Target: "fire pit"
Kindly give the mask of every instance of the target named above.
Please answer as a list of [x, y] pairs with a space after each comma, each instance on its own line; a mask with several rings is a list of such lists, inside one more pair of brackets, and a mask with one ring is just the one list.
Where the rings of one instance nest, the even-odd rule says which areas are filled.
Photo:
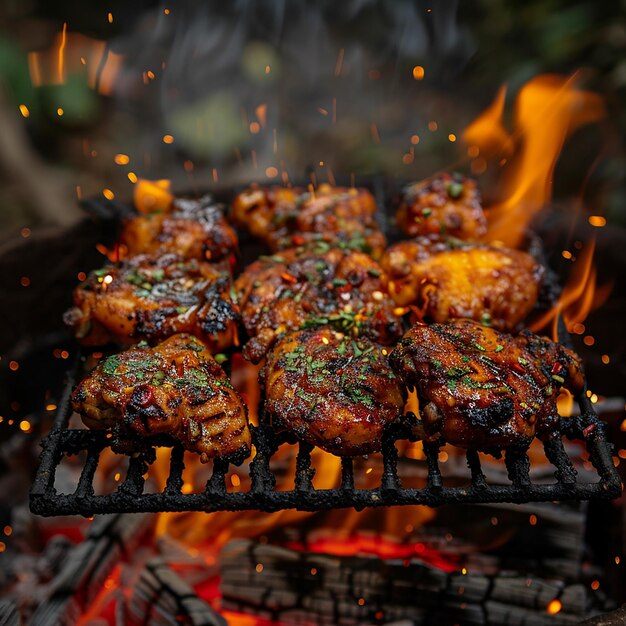
[[[621, 160], [621, 18], [588, 2], [553, 16], [533, 2], [512, 20], [498, 7], [427, 6], [408, 0], [389, 3], [367, 0], [342, 4], [293, 2], [280, 9], [272, 1], [223, 6], [213, 3], [93, 9], [59, 7], [6, 9], [21, 66], [2, 74], [0, 105], [0, 199], [16, 241], [0, 244], [0, 281], [9, 296], [0, 331], [0, 457], [0, 624], [283, 626], [455, 625], [621, 623], [625, 558], [622, 484], [626, 449], [621, 329], [624, 307]], [[525, 251], [547, 270], [548, 288], [522, 325], [581, 354], [585, 372], [582, 392], [558, 397], [559, 421], [549, 441], [537, 436], [528, 447], [479, 452], [420, 436], [415, 423], [425, 416], [423, 397], [409, 387], [404, 414], [382, 432], [380, 451], [354, 457], [331, 453], [301, 440], [301, 432], [278, 431], [257, 379], [260, 369], [242, 357], [242, 346], [220, 350], [220, 363], [251, 414], [252, 456], [239, 464], [199, 457], [183, 440], [165, 434], [116, 439], [121, 430], [88, 430], [72, 410], [70, 397], [80, 380], [120, 347], [79, 348], [60, 322], [74, 286], [86, 280], [91, 269], [125, 259], [119, 224], [136, 213], [132, 206], [161, 210], [182, 191], [195, 200], [206, 191], [227, 207], [240, 242], [238, 272], [284, 237], [264, 238], [234, 219], [233, 198], [248, 183], [288, 190], [298, 185], [313, 195], [325, 186], [369, 189], [379, 210], [360, 225], [376, 223], [390, 244], [408, 238], [393, 226], [399, 193], [407, 182], [437, 179], [444, 171], [454, 185], [458, 171], [478, 182], [486, 212], [485, 224], [476, 220], [474, 244]], [[423, 219], [437, 236], [431, 206], [417, 204], [396, 219]], [[449, 233], [463, 238], [462, 228], [452, 220]], [[400, 316], [407, 330], [413, 310]]]

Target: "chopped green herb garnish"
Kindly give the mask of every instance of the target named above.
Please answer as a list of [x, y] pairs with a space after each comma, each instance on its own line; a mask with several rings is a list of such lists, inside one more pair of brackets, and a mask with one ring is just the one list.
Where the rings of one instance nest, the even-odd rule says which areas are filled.
[[214, 356], [214, 360], [219, 364], [221, 364], [227, 361], [228, 359], [227, 355], [222, 353], [219, 353]]
[[103, 373], [111, 375], [115, 375], [117, 369], [120, 365], [120, 363], [117, 355], [114, 355], [107, 358], [103, 365]]
[[464, 190], [464, 185], [459, 182], [452, 182], [447, 186], [447, 191], [450, 197], [455, 199], [459, 198], [462, 194]]

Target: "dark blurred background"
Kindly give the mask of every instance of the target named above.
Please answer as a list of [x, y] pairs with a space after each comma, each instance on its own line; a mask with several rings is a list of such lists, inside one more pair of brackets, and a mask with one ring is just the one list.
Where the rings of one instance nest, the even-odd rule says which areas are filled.
[[[523, 84], [542, 73], [577, 74], [578, 86], [601, 94], [608, 113], [600, 123], [578, 129], [567, 141], [553, 176], [554, 196], [534, 226], [544, 238], [549, 261], [565, 285], [574, 267], [575, 253], [597, 237], [595, 260], [599, 285], [613, 284], [611, 295], [573, 337], [586, 360], [591, 389], [600, 396], [623, 397], [625, 369], [623, 328], [626, 309], [622, 276], [626, 271], [626, 234], [624, 133], [626, 128], [626, 3], [480, 0], [472, 2], [351, 0], [344, 2], [234, 0], [230, 2], [105, 2], [6, 0], [0, 4], [0, 282], [4, 305], [0, 312], [1, 428], [14, 433], [24, 415], [48, 404], [73, 349], [59, 317], [69, 303], [78, 274], [104, 262], [103, 247], [113, 236], [108, 224], [79, 208], [80, 199], [100, 199], [105, 214], [118, 204], [129, 203], [137, 178], [171, 178], [173, 190], [226, 192], [252, 180], [276, 183], [309, 180], [365, 184], [381, 178], [389, 189], [448, 167], [478, 175], [487, 206], [499, 199], [497, 159], [477, 168], [460, 139], [464, 128], [492, 102], [501, 86], [507, 84], [505, 123], [511, 120], [513, 99]], [[588, 222], [591, 215], [603, 216], [607, 223], [599, 229]], [[41, 393], [32, 380], [43, 377], [51, 382]], [[573, 250], [573, 258], [564, 258], [563, 250]]]

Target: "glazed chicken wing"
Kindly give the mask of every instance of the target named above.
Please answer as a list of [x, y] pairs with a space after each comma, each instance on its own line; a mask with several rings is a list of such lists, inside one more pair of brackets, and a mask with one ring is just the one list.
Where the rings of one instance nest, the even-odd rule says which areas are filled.
[[323, 183], [317, 190], [310, 192], [302, 188], [287, 189], [279, 187], [262, 188], [257, 186], [249, 188], [236, 197], [233, 206], [233, 215], [239, 225], [247, 229], [254, 235], [261, 238], [275, 251], [311, 242], [324, 241], [334, 246], [366, 252], [378, 259], [385, 247], [385, 239], [375, 219], [376, 203], [372, 195], [365, 189], [334, 187]]
[[216, 457], [240, 462], [250, 454], [251, 440], [246, 409], [225, 373], [203, 344], [192, 335], [175, 335], [153, 348], [138, 346], [102, 360], [94, 370], [79, 384], [72, 396], [72, 405], [75, 411], [82, 415], [85, 425], [95, 429], [113, 429], [118, 438], [115, 444], [122, 446], [131, 434], [142, 436], [165, 433], [180, 441], [186, 449], [200, 454], [203, 462]]
[[265, 408], [274, 426], [279, 429], [294, 432], [300, 439], [336, 455], [352, 456], [370, 453], [380, 449], [385, 426], [401, 416], [406, 397], [388, 364], [385, 350], [364, 337], [355, 339], [328, 328], [290, 332], [283, 336], [269, 353], [261, 375], [266, 394]]
[[112, 341], [124, 346], [131, 345], [143, 339], [153, 343], [179, 332], [188, 332], [204, 340], [214, 352], [229, 347], [236, 338], [238, 311], [229, 294], [230, 276], [212, 265], [195, 259], [187, 260], [171, 253], [158, 257], [142, 255], [128, 259], [117, 266], [111, 265], [91, 272], [86, 280], [74, 290], [74, 307], [65, 314], [65, 321], [74, 328], [76, 336], [83, 345], [98, 346]]
[[410, 237], [423, 236], [433, 237], [448, 236], [464, 240], [476, 240], [486, 233], [486, 221], [480, 201], [480, 195], [475, 181], [457, 174], [445, 173], [405, 187], [397, 214], [398, 225]]
[[416, 387], [422, 418], [423, 435], [428, 439], [442, 438], [447, 442], [461, 447], [486, 451], [494, 451], [517, 446], [526, 448], [537, 432], [542, 438], [552, 435], [558, 422], [556, 401], [560, 387], [564, 386], [574, 393], [579, 393], [583, 387], [580, 358], [571, 351], [556, 343], [528, 332], [516, 337], [490, 329], [470, 320], [458, 320], [449, 324], [415, 325], [403, 338], [390, 355], [390, 362], [397, 376], [407, 385]]
[[388, 248], [381, 262], [390, 279], [390, 294], [399, 305], [414, 305], [418, 319], [439, 322], [458, 317], [473, 319], [501, 330], [514, 330], [534, 307], [539, 295], [544, 269], [529, 254], [516, 250], [485, 245], [456, 242], [434, 242], [425, 238], [400, 242]]
[[308, 327], [331, 325], [354, 336], [365, 335], [382, 344], [388, 345], [398, 339], [402, 332], [399, 318], [394, 312], [394, 304], [387, 291], [387, 279], [379, 265], [365, 254], [330, 247], [326, 243], [320, 242], [312, 246], [289, 249], [269, 257], [262, 257], [247, 267], [235, 284], [244, 324], [251, 339], [244, 347], [244, 356], [256, 364], [261, 360], [278, 335], [287, 331]]
[[224, 261], [232, 270], [237, 254], [238, 239], [235, 232], [225, 219], [222, 206], [214, 202], [211, 196], [205, 196], [197, 200], [181, 198], [174, 199], [170, 210], [140, 215], [126, 221], [121, 236], [121, 243], [127, 246], [129, 255], [165, 253], [175, 253], [185, 258], [203, 260], [214, 262]]

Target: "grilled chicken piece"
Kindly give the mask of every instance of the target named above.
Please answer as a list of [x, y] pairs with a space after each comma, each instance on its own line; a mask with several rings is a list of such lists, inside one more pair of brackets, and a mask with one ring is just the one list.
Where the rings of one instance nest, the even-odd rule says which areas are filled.
[[378, 264], [365, 254], [330, 247], [322, 241], [314, 245], [288, 249], [269, 257], [263, 257], [249, 265], [235, 283], [244, 325], [251, 338], [242, 351], [245, 357], [255, 363], [260, 361], [280, 333], [307, 327], [331, 325], [353, 336], [365, 335], [382, 344], [388, 345], [396, 341], [402, 333], [399, 317], [394, 313], [394, 304], [387, 291], [387, 278]]
[[238, 240], [235, 232], [225, 219], [222, 206], [214, 202], [211, 196], [207, 195], [197, 200], [181, 198], [174, 199], [170, 210], [140, 215], [126, 221], [121, 236], [121, 243], [126, 244], [130, 257], [140, 254], [175, 253], [189, 259], [193, 258], [212, 262], [225, 261], [232, 271], [237, 255]]
[[213, 358], [204, 344], [191, 335], [177, 334], [153, 348], [141, 345], [104, 359], [78, 386], [72, 396], [72, 408], [83, 416], [84, 423], [91, 429], [113, 429], [118, 438], [113, 444], [123, 447], [127, 438], [165, 433], [180, 441], [186, 449], [200, 454], [202, 463], [216, 457], [240, 462], [250, 454], [251, 440], [246, 409], [239, 395], [233, 388], [225, 372]]
[[372, 195], [365, 189], [334, 187], [323, 183], [316, 191], [310, 192], [302, 188], [288, 189], [276, 186], [264, 188], [254, 186], [237, 195], [233, 204], [233, 215], [238, 224], [266, 242], [272, 250], [276, 251], [312, 242], [323, 241], [335, 246], [365, 252], [379, 259], [386, 245], [385, 239], [375, 219], [376, 203]]
[[424, 237], [414, 240], [399, 242], [388, 249], [380, 263], [390, 278], [390, 293], [399, 305], [415, 305], [416, 319], [439, 322], [459, 317], [473, 319], [501, 330], [514, 330], [530, 312], [537, 302], [544, 273], [544, 268], [525, 252], [482, 244], [472, 244], [455, 241], [435, 242]]
[[475, 181], [458, 174], [445, 173], [408, 186], [404, 190], [397, 214], [398, 226], [410, 237], [423, 236], [433, 237], [450, 236], [465, 240], [476, 240], [486, 233], [486, 221], [480, 201], [480, 195]]
[[287, 333], [281, 338], [269, 353], [260, 377], [266, 393], [265, 408], [274, 426], [279, 429], [294, 432], [298, 438], [329, 452], [342, 456], [354, 456], [380, 450], [384, 428], [402, 414], [406, 397], [387, 361], [386, 350], [363, 337], [355, 339], [328, 328]]
[[188, 332], [203, 340], [215, 352], [230, 346], [235, 341], [239, 312], [229, 295], [230, 275], [207, 263], [192, 259], [188, 261], [172, 253], [158, 257], [142, 255], [128, 259], [118, 266], [110, 265], [91, 272], [87, 279], [74, 290], [74, 307], [65, 314], [65, 322], [74, 327], [75, 334], [82, 344], [92, 346], [103, 345], [112, 341], [125, 347], [144, 339], [152, 344], [178, 332]]
[[431, 440], [441, 437], [447, 442], [461, 447], [487, 451], [495, 451], [517, 446], [526, 448], [536, 433], [545, 438], [553, 435], [558, 422], [556, 401], [560, 387], [564, 386], [575, 394], [583, 389], [580, 357], [549, 339], [526, 332], [518, 337], [496, 331], [469, 320], [458, 320], [449, 324], [415, 325], [403, 338], [390, 355], [390, 363], [398, 377], [407, 385], [416, 387], [421, 409], [423, 433], [418, 433]]

